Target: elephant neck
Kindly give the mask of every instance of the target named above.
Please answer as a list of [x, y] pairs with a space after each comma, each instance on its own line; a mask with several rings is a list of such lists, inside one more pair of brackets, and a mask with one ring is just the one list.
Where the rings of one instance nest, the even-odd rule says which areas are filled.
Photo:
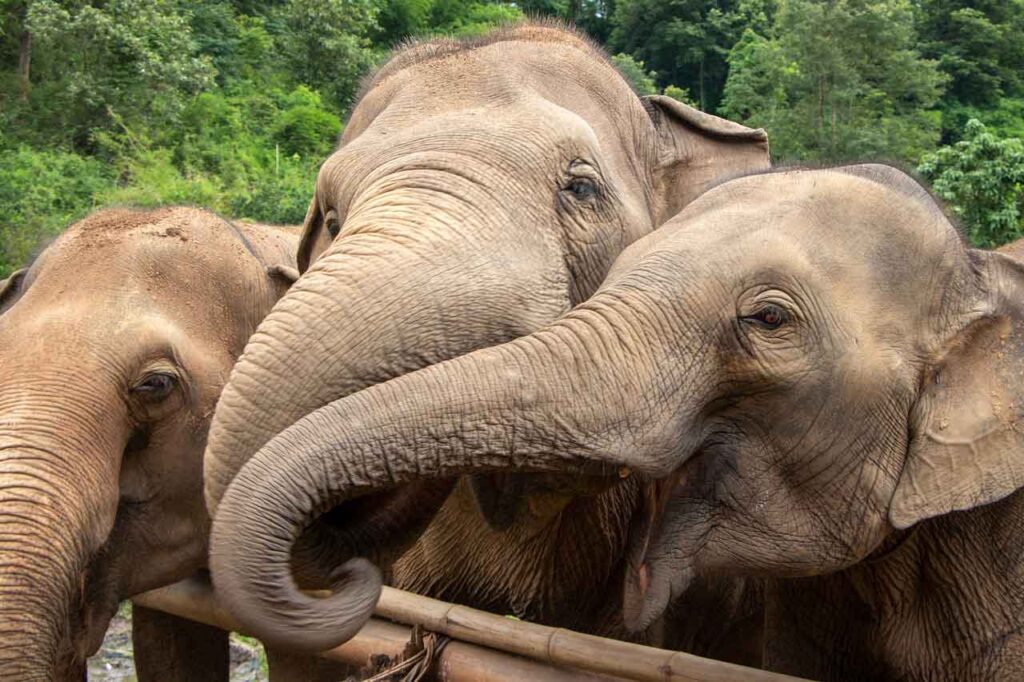
[[1024, 491], [1019, 491], [995, 504], [926, 520], [877, 554], [839, 573], [818, 577], [772, 581], [766, 589], [767, 629], [766, 663], [770, 669], [817, 679], [869, 679], [940, 680], [989, 679], [1009, 669], [1020, 670], [1024, 664], [1024, 549], [1019, 539], [1024, 528]]

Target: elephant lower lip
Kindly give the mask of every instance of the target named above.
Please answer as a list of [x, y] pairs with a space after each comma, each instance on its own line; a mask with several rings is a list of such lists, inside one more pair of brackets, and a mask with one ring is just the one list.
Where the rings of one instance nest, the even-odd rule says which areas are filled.
[[693, 467], [688, 466], [698, 457], [694, 457], [664, 478], [652, 481], [645, 486], [641, 506], [633, 525], [624, 586], [624, 616], [627, 627], [634, 632], [642, 630], [658, 617], [667, 600], [672, 576], [668, 574], [669, 568], [663, 564], [661, 532], [665, 525], [666, 508], [675, 493], [688, 482]]
[[683, 467], [681, 467], [665, 478], [653, 481], [645, 487], [643, 503], [643, 522], [642, 543], [639, 556], [641, 560], [640, 567], [646, 567], [647, 554], [652, 540], [659, 526], [667, 504], [673, 492], [684, 479]]

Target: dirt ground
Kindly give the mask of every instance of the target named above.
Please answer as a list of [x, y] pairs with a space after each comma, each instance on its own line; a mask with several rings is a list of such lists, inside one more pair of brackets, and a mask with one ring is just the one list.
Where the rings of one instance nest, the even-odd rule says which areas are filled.
[[[134, 669], [131, 636], [130, 608], [122, 607], [111, 623], [100, 651], [89, 660], [89, 682], [133, 682], [137, 680]], [[231, 646], [231, 681], [236, 682], [264, 682], [268, 679], [260, 645], [252, 641], [244, 641], [236, 635], [232, 635]]]

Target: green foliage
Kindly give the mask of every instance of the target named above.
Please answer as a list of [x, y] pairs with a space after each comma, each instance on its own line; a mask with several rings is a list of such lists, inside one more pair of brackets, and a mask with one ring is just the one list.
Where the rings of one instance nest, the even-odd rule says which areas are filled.
[[[516, 7], [502, 3], [490, 2], [467, 2], [435, 0], [435, 12], [432, 17], [436, 27], [435, 32], [461, 36], [473, 36], [480, 35], [496, 27], [522, 19], [524, 14]], [[443, 7], [444, 11], [439, 10]]]
[[438, 35], [472, 36], [481, 34], [495, 27], [523, 19], [523, 7], [492, 0], [384, 0], [378, 19], [379, 28], [373, 39], [387, 48], [409, 37], [427, 37]]
[[942, 125], [944, 142], [953, 142], [959, 139], [969, 120], [976, 119], [982, 122], [994, 132], [1003, 137], [1024, 137], [1024, 97], [1002, 97], [992, 106], [980, 106], [965, 104], [955, 100], [947, 102], [942, 108]]
[[124, 125], [119, 133], [98, 135], [99, 142], [107, 154], [116, 161], [120, 186], [102, 196], [103, 201], [147, 206], [178, 203], [198, 204], [234, 216], [275, 223], [297, 223], [304, 218], [320, 161], [332, 150], [342, 126], [336, 115], [323, 107], [319, 94], [301, 85], [287, 94], [275, 89], [265, 93], [227, 94], [219, 90], [201, 94], [184, 110], [180, 128], [155, 138]]
[[782, 4], [766, 36], [747, 29], [728, 55], [731, 68], [720, 111], [749, 125], [766, 127], [772, 139], [773, 154], [784, 159], [840, 160], [854, 158], [915, 159], [938, 143], [941, 115], [934, 109], [946, 80], [934, 61], [924, 59], [915, 48], [916, 35], [909, 0], [791, 0]]
[[670, 84], [660, 91], [656, 82], [657, 74], [646, 70], [644, 62], [635, 59], [629, 55], [620, 53], [611, 57], [611, 62], [625, 79], [629, 82], [636, 93], [641, 96], [647, 96], [661, 93], [693, 106], [698, 105], [691, 100], [688, 90]]
[[301, 155], [318, 156], [327, 154], [340, 133], [341, 123], [336, 115], [323, 108], [319, 94], [303, 86], [298, 86], [289, 96], [286, 101], [288, 108], [284, 109], [278, 117], [273, 129], [274, 138], [278, 141], [282, 150], [289, 155]]
[[918, 0], [918, 13], [923, 53], [938, 60], [940, 68], [951, 77], [949, 98], [963, 104], [994, 105], [1000, 97], [1021, 95], [1024, 84], [1024, 0]]
[[39, 243], [85, 212], [108, 203], [151, 205], [195, 202], [231, 216], [295, 224], [305, 215], [319, 165], [332, 149], [362, 77], [397, 43], [412, 36], [475, 35], [530, 14], [571, 20], [614, 54], [613, 61], [640, 94], [663, 94], [768, 130], [776, 157], [791, 160], [896, 159], [916, 164], [941, 142], [947, 145], [923, 161], [922, 170], [950, 200], [980, 242], [992, 243], [1016, 233], [1012, 215], [1019, 215], [1019, 184], [1014, 171], [1024, 118], [1024, 0], [339, 0], [2, 0], [0, 14], [0, 273], [7, 273]]
[[172, 120], [188, 96], [210, 85], [215, 74], [210, 58], [198, 54], [187, 16], [180, 12], [178, 4], [169, 0], [112, 0], [101, 5], [36, 0], [27, 6], [26, 26], [33, 38], [32, 69], [35, 83], [20, 115], [34, 119], [34, 128], [49, 142], [88, 148], [89, 134], [95, 127], [108, 126], [111, 112], [159, 125]]
[[627, 54], [618, 54], [611, 57], [612, 63], [640, 96], [656, 94], [658, 90], [655, 81], [656, 74], [646, 71], [644, 62], [635, 59]]
[[676, 100], [694, 107], [698, 107], [698, 103], [692, 99], [688, 90], [684, 88], [680, 88], [674, 85], [670, 85], [665, 87], [662, 93], [663, 94]]
[[1024, 236], [1024, 140], [1000, 138], [979, 121], [972, 120], [967, 123], [962, 140], [925, 156], [917, 171], [931, 182], [934, 191], [950, 204], [954, 212], [961, 220], [972, 242], [977, 245], [986, 247], [997, 246]]
[[288, 59], [290, 70], [299, 81], [321, 92], [338, 110], [347, 107], [358, 88], [360, 78], [381, 56], [373, 47], [368, 37], [378, 29], [376, 21], [379, 10], [374, 0], [290, 0], [280, 12], [286, 28], [282, 34], [281, 45]]
[[94, 197], [112, 187], [115, 182], [110, 169], [101, 161], [62, 151], [36, 151], [27, 146], [19, 146], [12, 149], [0, 149], [0, 263], [0, 279], [4, 278], [28, 259], [33, 251], [45, 240], [56, 235], [70, 222], [84, 215], [95, 206]]
[[694, 94], [701, 109], [711, 111], [717, 106], [728, 73], [727, 55], [745, 28], [761, 28], [771, 13], [774, 3], [769, 0], [616, 0], [609, 42], [614, 50], [628, 53], [649, 65], [668, 83], [681, 85]]

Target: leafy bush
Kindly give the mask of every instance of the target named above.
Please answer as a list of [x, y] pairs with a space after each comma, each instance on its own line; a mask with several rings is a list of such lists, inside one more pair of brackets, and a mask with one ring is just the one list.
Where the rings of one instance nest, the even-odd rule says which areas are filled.
[[656, 94], [658, 90], [655, 82], [656, 74], [646, 70], [644, 63], [627, 54], [617, 54], [611, 57], [611, 62], [639, 95], [643, 96]]
[[341, 123], [336, 115], [323, 108], [319, 94], [300, 85], [288, 98], [289, 107], [278, 115], [274, 127], [274, 138], [279, 141], [282, 151], [290, 155], [296, 154], [321, 155], [328, 153], [336, 141], [341, 129]]
[[1020, 238], [1024, 232], [1024, 142], [1020, 139], [1006, 139], [998, 137], [977, 120], [972, 120], [967, 123], [962, 140], [926, 156], [917, 171], [932, 183], [933, 190], [950, 204], [956, 215], [960, 217], [972, 242], [979, 246], [992, 247]]
[[226, 210], [227, 214], [263, 222], [283, 224], [302, 223], [314, 191], [315, 181], [320, 161], [316, 159], [305, 159], [295, 156], [282, 159], [277, 170], [267, 169], [252, 178], [248, 186], [238, 189], [229, 196]]
[[0, 280], [27, 261], [33, 251], [46, 239], [57, 235], [66, 225], [90, 211], [95, 205], [94, 197], [113, 186], [114, 180], [110, 167], [98, 160], [63, 151], [36, 151], [24, 145], [0, 152]]

